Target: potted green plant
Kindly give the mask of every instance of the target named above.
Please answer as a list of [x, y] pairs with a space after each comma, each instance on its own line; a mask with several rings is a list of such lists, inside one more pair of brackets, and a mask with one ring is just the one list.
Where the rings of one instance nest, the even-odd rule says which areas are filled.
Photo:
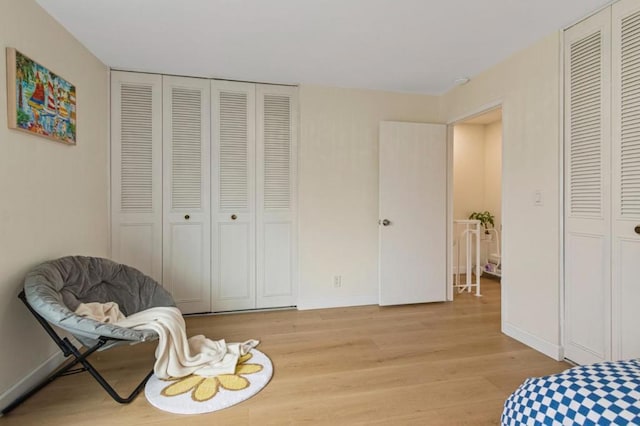
[[485, 230], [485, 234], [489, 234], [488, 229], [495, 227], [495, 221], [494, 223], [495, 217], [488, 210], [483, 212], [472, 212], [469, 217], [470, 220], [479, 220], [481, 224]]

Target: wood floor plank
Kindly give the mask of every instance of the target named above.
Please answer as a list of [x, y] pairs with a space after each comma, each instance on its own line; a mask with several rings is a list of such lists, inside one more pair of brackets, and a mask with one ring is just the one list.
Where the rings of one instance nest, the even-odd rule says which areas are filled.
[[[563, 362], [557, 362], [500, 333], [500, 283], [483, 279], [483, 297], [478, 298], [470, 294], [457, 294], [454, 302], [390, 307], [369, 306], [307, 311], [291, 310], [189, 317], [187, 321], [188, 333], [235, 341], [256, 338], [262, 340], [259, 348], [271, 357], [274, 367], [274, 375], [270, 384], [256, 396], [236, 406], [209, 414], [186, 416], [175, 415], [155, 409], [141, 395], [130, 405], [122, 406], [114, 403], [88, 375], [75, 375], [57, 380], [0, 421], [4, 425], [89, 425], [136, 424], [149, 426], [230, 424], [239, 425], [388, 425], [485, 425], [498, 423], [505, 398], [527, 377], [551, 374], [571, 367]], [[95, 364], [123, 393], [131, 389], [153, 364], [154, 343], [117, 348], [94, 356]]]

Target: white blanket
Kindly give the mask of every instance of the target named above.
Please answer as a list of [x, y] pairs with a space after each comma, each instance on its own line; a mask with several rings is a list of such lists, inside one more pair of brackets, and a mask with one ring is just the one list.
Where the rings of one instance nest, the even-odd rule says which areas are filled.
[[75, 311], [76, 314], [84, 317], [88, 317], [101, 322], [108, 323], [114, 323], [125, 318], [125, 315], [120, 311], [117, 303], [113, 302], [102, 303], [94, 302], [88, 303], [81, 303]]
[[162, 379], [183, 377], [193, 374], [209, 377], [225, 374], [233, 374], [240, 356], [246, 354], [260, 342], [253, 340], [249, 340], [243, 343], [226, 344], [225, 340], [213, 341], [200, 334], [187, 339], [185, 323], [181, 313], [177, 308], [169, 307], [156, 307], [137, 313], [116, 322], [115, 325], [141, 330], [145, 329], [155, 331], [159, 336], [159, 341], [155, 352], [156, 360], [154, 367], [154, 374]]

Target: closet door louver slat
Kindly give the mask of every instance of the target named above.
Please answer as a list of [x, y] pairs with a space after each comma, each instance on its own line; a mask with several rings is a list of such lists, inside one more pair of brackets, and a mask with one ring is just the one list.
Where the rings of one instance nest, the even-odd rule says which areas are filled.
[[171, 108], [172, 130], [171, 140], [173, 145], [172, 170], [172, 209], [201, 209], [202, 175], [202, 137], [201, 130], [203, 118], [201, 114], [202, 104], [201, 91], [185, 88], [177, 87], [171, 89], [172, 103]]
[[290, 205], [290, 183], [291, 131], [290, 120], [291, 112], [290, 97], [270, 94], [265, 94], [264, 99], [264, 204], [265, 210], [282, 209], [288, 209]]
[[621, 24], [621, 47], [620, 69], [621, 85], [620, 90], [621, 122], [620, 147], [621, 151], [620, 166], [621, 181], [620, 186], [620, 214], [624, 217], [640, 217], [640, 194], [636, 189], [640, 184], [640, 176], [637, 172], [640, 167], [638, 159], [640, 152], [640, 133], [638, 129], [640, 125], [639, 97], [640, 87], [640, 79], [637, 78], [640, 73], [640, 14], [636, 14], [623, 18]]
[[602, 55], [602, 32], [597, 31], [570, 46], [570, 116], [571, 129], [570, 138], [570, 171], [569, 175], [570, 209], [572, 215], [589, 216], [600, 216], [602, 212], [602, 181], [601, 177], [602, 123], [602, 98], [601, 87], [602, 63], [599, 59]]
[[121, 101], [120, 105], [121, 117], [121, 152], [122, 158], [121, 165], [121, 211], [153, 212], [153, 169], [152, 165], [153, 137], [152, 124], [153, 102], [152, 85], [137, 85], [123, 83], [121, 87]]
[[220, 125], [219, 132], [219, 201], [220, 209], [227, 210], [246, 210], [249, 206], [248, 164], [248, 119], [247, 115], [248, 97], [247, 93], [227, 91], [221, 91], [219, 97], [219, 121]]

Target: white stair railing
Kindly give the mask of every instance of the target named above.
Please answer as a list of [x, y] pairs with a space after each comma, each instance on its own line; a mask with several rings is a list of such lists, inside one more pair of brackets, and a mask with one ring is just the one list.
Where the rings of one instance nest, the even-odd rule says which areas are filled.
[[[479, 220], [454, 220], [454, 225], [459, 225], [458, 228], [462, 228], [457, 241], [457, 266], [455, 274], [455, 280], [454, 287], [457, 288], [459, 293], [464, 291], [471, 292], [473, 287], [475, 287], [475, 296], [481, 296], [480, 289], [480, 277], [481, 273], [480, 256], [480, 246], [481, 228]], [[465, 246], [465, 283], [460, 283], [460, 248], [463, 242]], [[471, 274], [474, 268], [473, 259], [475, 253], [475, 274]]]

